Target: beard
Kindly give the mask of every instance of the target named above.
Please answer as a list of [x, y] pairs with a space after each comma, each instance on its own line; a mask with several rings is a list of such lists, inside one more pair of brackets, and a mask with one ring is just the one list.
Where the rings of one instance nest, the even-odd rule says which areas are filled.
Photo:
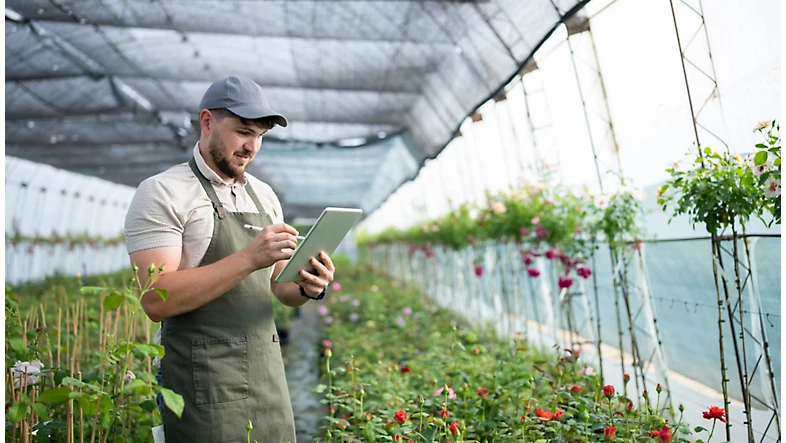
[[212, 134], [208, 142], [209, 153], [214, 163], [219, 170], [231, 179], [236, 180], [244, 175], [248, 163], [244, 166], [234, 166], [231, 162], [234, 154], [228, 152], [226, 145], [217, 137], [213, 137]]

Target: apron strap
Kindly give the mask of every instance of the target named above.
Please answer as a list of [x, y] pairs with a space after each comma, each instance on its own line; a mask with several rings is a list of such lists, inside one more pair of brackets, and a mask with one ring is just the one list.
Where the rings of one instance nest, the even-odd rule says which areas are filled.
[[255, 205], [260, 215], [261, 214], [266, 214], [266, 211], [264, 211], [262, 206], [258, 198], [251, 185], [250, 180], [247, 180], [247, 185], [246, 183], [245, 189]]
[[196, 164], [194, 157], [192, 157], [188, 162], [189, 165], [197, 178], [199, 179], [200, 183], [210, 199], [211, 203], [219, 218], [223, 219], [226, 214], [226, 210], [218, 198], [212, 185], [210, 182], [199, 170]]

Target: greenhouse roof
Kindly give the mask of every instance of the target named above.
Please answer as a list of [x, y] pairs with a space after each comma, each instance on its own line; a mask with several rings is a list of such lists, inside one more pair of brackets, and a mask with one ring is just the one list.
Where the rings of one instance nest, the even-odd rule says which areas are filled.
[[262, 85], [273, 108], [287, 116], [291, 125], [270, 131], [252, 171], [277, 189], [288, 217], [312, 217], [328, 205], [358, 206], [369, 213], [405, 180], [413, 178], [426, 159], [435, 157], [456, 134], [460, 123], [482, 103], [496, 95], [526, 64], [534, 52], [558, 25], [574, 15], [588, 0], [367, 1], [165, 0], [130, 2], [123, 0], [8, 0], [6, 4], [6, 154], [132, 186], [149, 177], [187, 159], [198, 136], [197, 114], [200, 97], [212, 81], [229, 74], [247, 75]]

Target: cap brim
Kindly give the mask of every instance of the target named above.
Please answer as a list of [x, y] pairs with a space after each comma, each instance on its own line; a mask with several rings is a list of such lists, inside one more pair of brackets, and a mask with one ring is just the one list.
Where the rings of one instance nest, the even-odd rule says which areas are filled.
[[288, 125], [287, 119], [282, 115], [268, 108], [254, 105], [250, 105], [248, 106], [242, 106], [226, 108], [231, 112], [243, 118], [250, 119], [257, 119], [267, 117], [274, 117], [274, 121], [280, 126], [285, 127]]

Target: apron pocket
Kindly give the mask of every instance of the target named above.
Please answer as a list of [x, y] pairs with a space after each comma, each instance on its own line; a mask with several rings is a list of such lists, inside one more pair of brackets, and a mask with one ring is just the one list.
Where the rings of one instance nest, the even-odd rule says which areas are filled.
[[196, 404], [201, 405], [235, 401], [248, 398], [249, 392], [248, 378], [249, 374], [248, 357], [248, 340], [246, 336], [230, 338], [192, 340], [192, 366]]

